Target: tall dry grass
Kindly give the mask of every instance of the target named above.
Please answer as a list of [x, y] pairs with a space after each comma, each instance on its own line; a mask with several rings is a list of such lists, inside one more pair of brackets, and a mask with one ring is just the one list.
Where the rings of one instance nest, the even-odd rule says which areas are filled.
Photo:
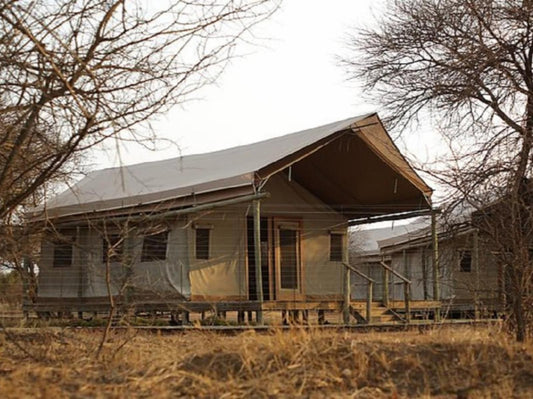
[[130, 331], [113, 332], [98, 361], [94, 355], [102, 332], [59, 330], [11, 331], [9, 337], [0, 333], [0, 396], [7, 398], [36, 397], [62, 398], [139, 397], [211, 397], [215, 398], [252, 397], [344, 397], [367, 398], [411, 397], [470, 398], [533, 398], [533, 348], [514, 343], [503, 334], [489, 329], [449, 328], [426, 332], [362, 333], [315, 330], [276, 331], [266, 334], [247, 332], [232, 336], [196, 331], [163, 335]]

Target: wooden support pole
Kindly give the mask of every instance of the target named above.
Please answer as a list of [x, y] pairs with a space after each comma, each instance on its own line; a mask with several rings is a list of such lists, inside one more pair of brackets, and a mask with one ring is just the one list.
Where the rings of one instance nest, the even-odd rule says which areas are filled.
[[[404, 282], [403, 286], [404, 288], [404, 293], [405, 313], [405, 317], [406, 323], [410, 323], [410, 284]], [[403, 256], [404, 274], [408, 279], [410, 278], [410, 274], [408, 269], [407, 254], [406, 250], [404, 249], [402, 254]]]
[[347, 268], [343, 268], [344, 270], [344, 293], [343, 316], [343, 320], [344, 324], [349, 324], [350, 320], [350, 299], [351, 295], [350, 284], [350, 270]]
[[75, 250], [75, 263], [78, 269], [78, 285], [77, 294], [78, 298], [83, 298], [83, 263], [81, 259], [81, 254], [80, 231], [80, 227], [78, 226], [76, 227]]
[[507, 288], [505, 282], [505, 272], [506, 274], [505, 266], [499, 264], [498, 269], [498, 278], [499, 296], [498, 294], [501, 310], [508, 308], [507, 307], [507, 294], [506, 296]]
[[428, 287], [427, 283], [428, 277], [427, 269], [426, 254], [426, 248], [422, 246], [421, 260], [422, 270], [423, 290], [423, 296], [424, 300], [428, 300]]
[[[404, 248], [403, 253], [403, 258], [404, 272], [404, 276], [409, 280], [411, 280], [411, 274], [409, 258], [407, 251]], [[411, 285], [409, 285], [409, 292], [411, 295]]]
[[480, 316], [479, 303], [480, 280], [479, 267], [479, 240], [478, 231], [477, 229], [472, 232], [472, 258], [471, 258], [476, 280], [475, 282], [474, 299], [474, 318], [478, 320]]
[[284, 325], [288, 325], [289, 323], [288, 311], [286, 310], [282, 310], [281, 313], [282, 324]]
[[[36, 298], [33, 297], [37, 294], [34, 292], [30, 293], [30, 286], [28, 283], [29, 279], [27, 278], [22, 278], [23, 296], [23, 300], [27, 300], [29, 302], [34, 302], [32, 301]], [[29, 257], [27, 256], [26, 255], [23, 259], [23, 265], [24, 271], [29, 275], [27, 276], [32, 276], [33, 274], [32, 268], [34, 268], [33, 263]]]
[[411, 316], [410, 311], [410, 284], [404, 282], [403, 287], [404, 285], [404, 291], [405, 311], [405, 317], [406, 323], [410, 323]]
[[[440, 300], [440, 293], [439, 278], [440, 278], [439, 265], [438, 237], [437, 230], [436, 212], [434, 209], [431, 214], [431, 230], [432, 236], [433, 258], [433, 297], [434, 301], [439, 302]], [[435, 309], [435, 315], [434, 319], [436, 322], [440, 321], [440, 307]]]
[[299, 310], [293, 310], [292, 312], [291, 310], [292, 316], [292, 320], [294, 324], [299, 324], [300, 320], [300, 314]]
[[260, 201], [257, 199], [253, 201], [253, 214], [254, 236], [254, 246], [255, 262], [256, 284], [257, 300], [259, 304], [259, 308], [256, 313], [256, 321], [258, 325], [263, 325], [263, 314], [262, 310], [263, 302], [262, 270], [261, 249], [261, 243], [260, 216]]
[[320, 325], [324, 325], [325, 323], [325, 311], [321, 309], [317, 311], [318, 315], [318, 324]]
[[367, 294], [366, 315], [366, 319], [368, 324], [370, 324], [372, 319], [372, 311], [373, 291], [373, 285], [372, 281], [369, 281], [367, 285]]
[[[350, 269], [346, 267], [343, 267], [344, 275], [344, 297], [343, 316], [343, 320], [344, 324], [350, 324], [350, 317], [351, 295], [351, 290]], [[345, 235], [343, 238], [343, 262], [348, 264], [348, 259], [347, 238]]]
[[383, 269], [383, 285], [382, 289], [383, 289], [382, 297], [383, 305], [386, 307], [390, 306], [389, 305], [389, 273], [388, 269], [384, 268]]
[[404, 277], [405, 275], [408, 279], [409, 277], [407, 262], [407, 253], [405, 249], [403, 249], [402, 252], [402, 259], [404, 271], [403, 270]]

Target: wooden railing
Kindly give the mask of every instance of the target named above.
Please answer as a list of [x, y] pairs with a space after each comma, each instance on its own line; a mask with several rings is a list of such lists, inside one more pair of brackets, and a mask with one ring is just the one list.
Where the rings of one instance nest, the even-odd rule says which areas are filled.
[[371, 322], [372, 311], [373, 291], [373, 284], [377, 282], [366, 275], [355, 267], [349, 264], [350, 263], [343, 262], [343, 265], [349, 270], [353, 272], [361, 277], [367, 281], [367, 288], [366, 309], [366, 313], [365, 318], [368, 324]]
[[391, 273], [402, 281], [404, 289], [405, 318], [405, 320], [408, 324], [410, 321], [410, 286], [412, 282], [404, 276], [393, 269], [388, 265], [385, 262], [381, 261], [380, 264], [384, 269], [383, 278], [383, 302], [384, 306], [389, 307], [389, 272]]

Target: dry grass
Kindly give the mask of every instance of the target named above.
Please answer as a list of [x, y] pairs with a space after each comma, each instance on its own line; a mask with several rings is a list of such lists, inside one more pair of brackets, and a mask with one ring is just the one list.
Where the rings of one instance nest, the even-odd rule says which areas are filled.
[[102, 333], [83, 330], [56, 330], [12, 331], [8, 337], [0, 332], [0, 393], [3, 398], [40, 397], [63, 398], [116, 397], [333, 397], [378, 398], [402, 397], [483, 398], [533, 397], [533, 348], [515, 344], [499, 333], [484, 329], [458, 328], [417, 333], [362, 333], [327, 331], [294, 331], [263, 334], [247, 332], [232, 336], [196, 331], [163, 335], [122, 331], [114, 333], [106, 346], [101, 360], [95, 360], [94, 353]]

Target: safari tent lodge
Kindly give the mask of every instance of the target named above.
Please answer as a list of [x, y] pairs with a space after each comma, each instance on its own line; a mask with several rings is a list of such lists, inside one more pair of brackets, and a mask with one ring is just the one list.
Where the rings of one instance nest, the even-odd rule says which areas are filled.
[[254, 312], [261, 323], [263, 311], [305, 312], [317, 310], [320, 318], [327, 311], [343, 312], [345, 323], [352, 317], [369, 323], [374, 301], [362, 292], [352, 292], [351, 275], [361, 273], [348, 261], [347, 234], [349, 225], [356, 221], [429, 212], [431, 208], [431, 190], [406, 161], [387, 133], [377, 114], [372, 113], [259, 142], [220, 151], [94, 171], [30, 215], [30, 222], [46, 228], [39, 259], [33, 259], [39, 269], [39, 287], [36, 301], [26, 308], [39, 312], [102, 312], [108, 308], [110, 295], [118, 306], [136, 312], [164, 311], [177, 312], [236, 311], [241, 321], [245, 312]]

